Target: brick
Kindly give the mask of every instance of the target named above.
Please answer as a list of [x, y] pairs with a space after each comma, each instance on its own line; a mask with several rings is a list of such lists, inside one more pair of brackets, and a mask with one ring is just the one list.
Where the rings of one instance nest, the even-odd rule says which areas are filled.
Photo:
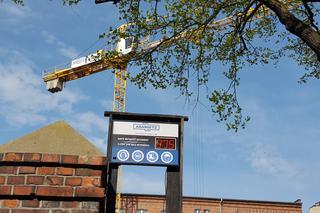
[[100, 178], [86, 177], [84, 177], [82, 181], [82, 186], [88, 187], [93, 186], [98, 186], [96, 187], [100, 186]]
[[17, 170], [17, 167], [11, 166], [0, 166], [0, 174], [16, 174]]
[[93, 182], [94, 178], [90, 177], [84, 177], [82, 182], [82, 186], [87, 187], [92, 187], [93, 186]]
[[95, 202], [91, 201], [93, 202], [89, 201], [91, 202], [82, 202], [82, 207], [80, 208], [84, 209], [88, 209], [95, 210], [99, 209], [99, 202]]
[[19, 203], [19, 200], [4, 200], [3, 205], [3, 207], [8, 208], [14, 208], [18, 207]]
[[89, 210], [73, 210], [70, 212], [75, 213], [99, 213], [97, 209], [97, 211]]
[[25, 178], [24, 176], [8, 176], [7, 181], [8, 186], [10, 184], [15, 185], [19, 185], [24, 184]]
[[44, 176], [28, 176], [27, 179], [27, 184], [42, 185], [44, 181]]
[[56, 173], [58, 175], [64, 175], [69, 176], [73, 175], [74, 171], [74, 170], [73, 168], [59, 167], [58, 166]]
[[72, 177], [67, 177], [66, 180], [65, 185], [72, 186], [80, 186], [82, 182], [82, 178]]
[[51, 213], [70, 213], [70, 210], [63, 209], [65, 210], [61, 209], [56, 209], [58, 210], [52, 210]]
[[40, 207], [40, 201], [38, 200], [23, 200], [22, 203], [22, 207], [28, 207], [33, 208]]
[[55, 171], [55, 167], [39, 167], [37, 171], [37, 174], [42, 175], [53, 175]]
[[79, 208], [80, 204], [80, 202], [76, 201], [64, 201], [61, 203], [61, 207], [64, 208]]
[[1, 185], [5, 183], [5, 178], [7, 177], [3, 176], [0, 176], [0, 183]]
[[89, 164], [92, 165], [98, 165], [105, 166], [107, 165], [107, 161], [106, 157], [96, 156], [92, 157], [89, 159]]
[[0, 186], [0, 195], [10, 195], [11, 193], [11, 186]]
[[42, 186], [38, 186], [36, 193], [37, 196], [48, 196], [65, 197], [72, 197], [73, 195], [73, 189], [70, 187], [60, 187]]
[[0, 213], [9, 213], [10, 211], [10, 209], [0, 209]]
[[23, 154], [21, 153], [6, 153], [3, 160], [6, 161], [14, 162], [18, 162], [22, 161]]
[[16, 209], [12, 210], [12, 213], [49, 213], [50, 211], [51, 210], [47, 210], [33, 209]]
[[78, 163], [81, 164], [87, 164], [87, 162], [88, 162], [90, 157], [86, 155], [82, 156], [79, 156]]
[[13, 195], [30, 195], [35, 193], [35, 187], [33, 186], [15, 186], [13, 191]]
[[41, 162], [52, 163], [59, 163], [60, 161], [60, 155], [54, 154], [43, 154], [42, 157]]
[[104, 190], [103, 188], [93, 187], [83, 187], [79, 188], [76, 188], [75, 195], [75, 196], [80, 197], [88, 197], [103, 198], [105, 193], [104, 194]]
[[26, 153], [25, 152], [23, 161], [26, 162], [40, 162], [41, 158], [42, 155], [39, 153]]
[[63, 155], [62, 154], [60, 163], [63, 164], [77, 164], [78, 162], [78, 158], [80, 157], [73, 155]]
[[59, 208], [60, 206], [60, 201], [42, 201], [42, 203], [41, 207], [44, 208]]
[[94, 165], [102, 166], [106, 166], [107, 162], [107, 161], [106, 157], [98, 156], [91, 157], [85, 156], [80, 156], [79, 159], [79, 164]]
[[102, 185], [101, 182], [101, 178], [95, 178], [93, 182], [93, 186], [100, 187]]
[[76, 171], [76, 175], [79, 176], [101, 176], [102, 174], [102, 170], [96, 170], [85, 168], [77, 168]]
[[63, 185], [63, 177], [51, 176], [47, 176], [46, 179], [45, 183], [49, 185]]
[[21, 166], [19, 169], [18, 173], [21, 174], [35, 174], [36, 169], [35, 167], [25, 166]]

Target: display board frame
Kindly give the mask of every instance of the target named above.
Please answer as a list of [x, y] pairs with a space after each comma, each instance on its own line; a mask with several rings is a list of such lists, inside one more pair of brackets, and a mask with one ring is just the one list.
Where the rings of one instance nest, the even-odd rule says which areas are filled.
[[[105, 117], [109, 117], [109, 123], [108, 146], [107, 151], [108, 167], [107, 171], [108, 175], [108, 182], [106, 190], [107, 194], [107, 213], [114, 213], [115, 211], [116, 194], [118, 173], [118, 166], [125, 163], [119, 162], [115, 162], [113, 158], [115, 153], [113, 153], [113, 139], [114, 121], [135, 122], [157, 123], [170, 124], [174, 124], [178, 125], [178, 135], [176, 144], [176, 148], [178, 152], [178, 159], [176, 164], [160, 164], [140, 163], [138, 164], [130, 162], [124, 164], [129, 165], [156, 166], [164, 166], [167, 168], [166, 193], [166, 213], [182, 213], [182, 186], [183, 152], [183, 142], [184, 122], [188, 121], [188, 117], [184, 116], [176, 115], [143, 114], [138, 113], [114, 112], [107, 111], [104, 113]], [[163, 136], [160, 137], [164, 138]]]
[[109, 162], [116, 164], [123, 165], [160, 166], [164, 167], [171, 166], [179, 166], [180, 147], [179, 128], [179, 122], [165, 122], [133, 120], [123, 120], [113, 119], [112, 130], [109, 145], [111, 148], [111, 153], [108, 157]]

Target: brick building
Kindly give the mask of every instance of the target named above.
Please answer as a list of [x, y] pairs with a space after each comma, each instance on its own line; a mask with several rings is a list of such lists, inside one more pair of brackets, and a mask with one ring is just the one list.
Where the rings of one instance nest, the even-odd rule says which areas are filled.
[[[185, 196], [183, 199], [183, 212], [186, 213], [301, 213], [301, 203], [287, 202], [262, 201], [244, 200], [233, 199], [211, 198], [189, 197]], [[122, 194], [122, 202], [123, 212], [134, 213], [164, 213], [165, 203], [164, 196], [155, 195]]]
[[[57, 122], [11, 142], [0, 146], [0, 213], [67, 213], [104, 212], [105, 208], [106, 166], [106, 158], [91, 144], [71, 127], [63, 122]], [[301, 202], [282, 202], [260, 201], [229, 199], [201, 198], [195, 197], [183, 197], [183, 213], [190, 213], [302, 213], [302, 206]], [[122, 194], [121, 211], [125, 213], [164, 213], [165, 203], [164, 196], [158, 195]]]

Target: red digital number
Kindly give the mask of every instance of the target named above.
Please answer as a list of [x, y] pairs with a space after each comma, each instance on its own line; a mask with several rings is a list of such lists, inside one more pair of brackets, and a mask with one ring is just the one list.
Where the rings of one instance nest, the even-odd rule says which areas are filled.
[[174, 139], [170, 139], [169, 141], [168, 139], [168, 144], [167, 148], [170, 149], [175, 149], [175, 140]]
[[167, 149], [167, 145], [168, 141], [167, 139], [162, 139], [161, 142], [162, 140], [161, 147], [163, 149]]
[[163, 140], [159, 139], [161, 140], [157, 139], [156, 142], [156, 148], [161, 148], [162, 144], [161, 141]]
[[169, 138], [156, 138], [156, 148], [159, 149], [165, 149], [174, 150], [175, 148], [175, 139]]

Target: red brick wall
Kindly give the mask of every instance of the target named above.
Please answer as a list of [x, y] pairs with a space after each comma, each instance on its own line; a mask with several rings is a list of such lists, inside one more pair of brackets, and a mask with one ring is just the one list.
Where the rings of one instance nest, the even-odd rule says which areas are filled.
[[[200, 209], [202, 213], [203, 213], [205, 209], [210, 210], [210, 213], [302, 213], [302, 203], [277, 202], [257, 201], [229, 199], [224, 199], [222, 203], [220, 199], [203, 198], [183, 197], [183, 213], [194, 213], [194, 209]], [[148, 213], [159, 213], [165, 209], [166, 204], [163, 196], [142, 195], [138, 195], [122, 194], [122, 209], [127, 213], [135, 213], [137, 209], [144, 209], [148, 210]]]
[[[92, 213], [103, 212], [105, 204], [106, 168], [106, 157], [92, 157], [48, 154], [28, 153], [0, 153], [0, 213]], [[262, 201], [250, 201], [226, 199], [221, 203], [221, 199], [197, 198], [185, 197], [183, 200], [183, 213], [194, 213], [194, 209], [201, 209], [201, 213], [205, 209], [210, 209], [210, 213], [302, 213], [301, 203], [270, 202]], [[122, 194], [121, 206], [125, 213], [134, 213], [138, 209], [147, 209], [149, 213], [160, 213], [165, 207], [165, 203], [164, 196]]]
[[0, 213], [18, 213], [22, 212], [57, 213], [72, 212], [77, 213], [92, 212], [98, 212], [104, 207], [105, 193], [105, 179], [103, 178], [106, 171], [106, 157], [93, 157], [79, 156], [32, 153], [5, 153], [0, 155]]

